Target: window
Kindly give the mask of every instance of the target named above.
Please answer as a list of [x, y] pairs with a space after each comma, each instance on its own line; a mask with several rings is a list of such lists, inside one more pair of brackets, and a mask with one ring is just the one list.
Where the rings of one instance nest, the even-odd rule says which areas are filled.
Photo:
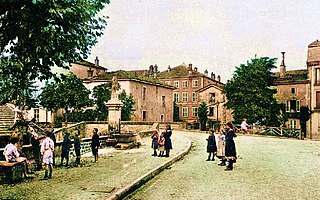
[[286, 112], [299, 112], [300, 110], [300, 100], [290, 100], [286, 102]]
[[214, 107], [209, 107], [209, 111], [208, 116], [213, 116], [214, 114]]
[[188, 107], [183, 107], [182, 110], [182, 116], [184, 117], [188, 117]]
[[188, 88], [188, 82], [186, 81], [182, 81], [182, 87], [184, 88]]
[[188, 93], [187, 92], [183, 92], [182, 95], [182, 101], [184, 102], [188, 102]]
[[143, 87], [142, 95], [142, 99], [145, 100], [146, 100], [146, 87]]
[[315, 70], [316, 70], [315, 74], [316, 72], [315, 76], [316, 80], [315, 78], [315, 84], [320, 84], [320, 68], [316, 68]]
[[297, 121], [295, 120], [291, 120], [289, 121], [290, 125], [289, 123], [290, 127], [290, 128], [295, 129], [297, 128]]
[[177, 102], [179, 101], [179, 93], [174, 93], [174, 101]]
[[165, 96], [162, 96], [162, 107], [165, 107]]
[[164, 120], [164, 116], [165, 115], [161, 114], [160, 119], [161, 122], [165, 121]]
[[209, 93], [209, 101], [210, 103], [214, 103], [215, 101], [215, 93]]
[[93, 69], [92, 71], [91, 66], [87, 71], [88, 78], [89, 77], [93, 77]]
[[291, 94], [296, 94], [296, 88], [291, 88]]
[[316, 91], [316, 108], [320, 108], [320, 91]]
[[142, 114], [142, 120], [145, 121], [147, 120], [147, 111], [144, 110]]
[[198, 87], [198, 80], [193, 80], [192, 83], [192, 87]]
[[198, 115], [198, 107], [192, 107], [192, 115], [193, 117], [197, 117]]
[[174, 87], [179, 88], [179, 81], [174, 81]]
[[39, 122], [39, 109], [34, 109], [34, 119], [37, 121], [35, 122]]
[[192, 93], [192, 101], [195, 102], [198, 100], [197, 95], [197, 93], [193, 92]]

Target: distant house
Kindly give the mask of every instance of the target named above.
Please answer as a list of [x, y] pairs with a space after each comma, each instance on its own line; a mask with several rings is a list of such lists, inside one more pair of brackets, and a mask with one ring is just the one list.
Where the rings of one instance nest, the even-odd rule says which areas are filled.
[[121, 88], [118, 92], [120, 93], [123, 89], [128, 95], [132, 95], [135, 101], [134, 112], [133, 110], [132, 121], [140, 121], [163, 122], [173, 122], [173, 99], [172, 92], [174, 89], [174, 87], [164, 84], [152, 77], [144, 76], [139, 76], [148, 71], [141, 70], [135, 71], [124, 71], [120, 70], [118, 71], [105, 73], [105, 74], [97, 76], [93, 78], [88, 78], [83, 80], [84, 85], [91, 91], [95, 86], [106, 83], [111, 82], [113, 74], [116, 74]]
[[70, 71], [74, 74], [79, 78], [82, 79], [89, 78], [101, 75], [106, 73], [107, 69], [99, 65], [99, 60], [96, 56], [95, 63], [93, 63], [86, 61], [83, 60], [83, 61], [76, 62], [71, 64]]
[[208, 105], [209, 119], [216, 121], [219, 121], [223, 123], [232, 120], [231, 115], [227, 114], [225, 106], [224, 108], [225, 99], [225, 95], [222, 93], [224, 86], [219, 75], [218, 74], [217, 78], [213, 72], [209, 78], [207, 69], [203, 74], [199, 72], [197, 67], [193, 68], [192, 64], [187, 65], [183, 64], [173, 68], [172, 69], [169, 65], [168, 70], [161, 72], [157, 74], [157, 78], [161, 81], [176, 88], [173, 92], [173, 98], [179, 108], [179, 118], [184, 120], [190, 123], [199, 123], [198, 114], [198, 108], [203, 101]]

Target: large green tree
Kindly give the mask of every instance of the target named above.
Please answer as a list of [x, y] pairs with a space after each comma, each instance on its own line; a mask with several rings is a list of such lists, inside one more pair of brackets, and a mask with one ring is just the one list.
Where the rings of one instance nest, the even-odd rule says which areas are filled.
[[208, 108], [205, 102], [202, 102], [198, 108], [198, 117], [200, 121], [200, 124], [201, 130], [205, 130], [206, 128], [206, 124], [208, 120]]
[[131, 95], [128, 96], [125, 91], [124, 89], [119, 95], [119, 100], [121, 100], [123, 104], [123, 106], [121, 110], [121, 120], [124, 121], [129, 121], [131, 120], [131, 116], [135, 102], [133, 96]]
[[106, 120], [108, 115], [108, 111], [106, 105], [106, 104], [111, 98], [111, 83], [105, 83], [107, 84], [102, 84], [94, 87], [93, 90], [92, 95], [94, 99], [94, 103], [96, 106], [97, 116], [99, 120]]
[[227, 98], [227, 102], [226, 104], [227, 108], [232, 109], [234, 117], [237, 122], [241, 122], [243, 118], [247, 118], [249, 123], [257, 122], [264, 125], [277, 125], [277, 115], [280, 110], [275, 98], [272, 96], [276, 93], [276, 89], [272, 89], [273, 84], [272, 69], [276, 68], [275, 64], [276, 60], [275, 58], [262, 57], [253, 59], [246, 64], [242, 64], [236, 68], [232, 78], [225, 84], [225, 90]]
[[[66, 76], [62, 76], [61, 81], [47, 82], [43, 90], [39, 96], [40, 105], [50, 110], [56, 110], [62, 108], [66, 111], [67, 114], [69, 109], [74, 109], [78, 110], [85, 107], [92, 105], [92, 101], [93, 100], [89, 99], [90, 92], [83, 84], [81, 80], [71, 73]], [[67, 119], [64, 120], [67, 122]]]
[[[2, 93], [0, 103], [12, 102], [11, 93], [18, 94], [19, 97], [13, 97], [17, 99], [24, 95], [23, 91], [29, 88], [28, 82], [38, 79], [43, 80], [51, 78], [54, 74], [50, 69], [54, 66], [68, 68], [69, 64], [82, 59], [86, 59], [91, 49], [97, 42], [97, 38], [101, 36], [106, 24], [105, 18], [97, 14], [105, 7], [104, 6], [109, 0], [40, 0], [8, 0], [0, 2], [0, 87]], [[15, 84], [6, 84], [7, 80]]]

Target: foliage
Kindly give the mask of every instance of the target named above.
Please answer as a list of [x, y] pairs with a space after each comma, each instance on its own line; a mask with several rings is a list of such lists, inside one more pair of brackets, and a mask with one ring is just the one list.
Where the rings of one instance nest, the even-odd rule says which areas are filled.
[[76, 112], [68, 113], [68, 120], [69, 122], [73, 122], [90, 121], [95, 121], [99, 120], [99, 113], [98, 115], [97, 110], [93, 110], [89, 109], [90, 110], [85, 110], [84, 112], [78, 111], [80, 112]]
[[101, 36], [106, 25], [105, 19], [96, 14], [103, 9], [105, 4], [110, 0], [95, 0], [89, 1], [71, 0], [62, 0], [58, 1], [50, 0], [46, 1], [42, 0], [22, 1], [11, 0], [1, 1], [0, 12], [0, 86], [1, 90], [0, 103], [13, 102], [20, 104], [25, 101], [29, 101], [30, 95], [23, 94], [30, 88], [29, 82], [37, 79], [42, 80], [46, 80], [50, 78], [54, 75], [51, 69], [54, 65], [61, 68], [68, 68], [69, 64], [87, 58], [91, 48], [97, 43], [97, 38]]
[[98, 120], [106, 120], [108, 115], [108, 111], [106, 105], [106, 104], [111, 98], [111, 83], [105, 83], [107, 84], [102, 84], [94, 87], [93, 89], [93, 93], [92, 95], [94, 99], [94, 103], [96, 106], [97, 107], [96, 112]]
[[135, 101], [132, 95], [130, 94], [128, 97], [125, 91], [124, 89], [120, 94], [119, 97], [123, 104], [123, 106], [121, 110], [121, 120], [126, 121], [130, 121], [132, 112], [133, 111], [133, 107], [135, 103]]
[[300, 121], [301, 130], [302, 134], [304, 134], [305, 137], [306, 135], [306, 123], [311, 117], [312, 111], [310, 110], [308, 106], [301, 106], [300, 109], [299, 117]]
[[[92, 105], [92, 101], [89, 98], [90, 91], [83, 85], [81, 80], [74, 75], [70, 74], [62, 77], [60, 81], [51, 82], [47, 82], [41, 93], [38, 97], [41, 105], [45, 108], [51, 110], [56, 110], [60, 108], [64, 109], [66, 113], [72, 108], [78, 110], [84, 107]], [[64, 119], [67, 121], [67, 118]]]
[[206, 124], [208, 120], [208, 108], [205, 102], [201, 102], [200, 106], [198, 108], [198, 117], [200, 121], [201, 129], [201, 130], [205, 130], [206, 128]]
[[270, 87], [273, 85], [273, 80], [271, 70], [276, 67], [275, 65], [276, 59], [274, 58], [263, 57], [253, 59], [246, 64], [242, 64], [238, 67], [237, 67], [231, 80], [229, 80], [225, 86], [225, 90], [228, 102], [226, 104], [227, 108], [232, 109], [234, 117], [237, 122], [241, 122], [243, 118], [247, 119], [249, 123], [258, 123], [262, 125], [277, 125], [277, 115], [280, 109], [273, 95], [277, 92]]

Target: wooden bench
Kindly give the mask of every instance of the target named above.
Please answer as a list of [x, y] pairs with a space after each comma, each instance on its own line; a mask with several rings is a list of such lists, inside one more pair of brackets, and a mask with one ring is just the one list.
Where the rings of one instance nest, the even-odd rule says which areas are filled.
[[12, 162], [0, 161], [0, 180], [3, 182], [10, 182], [8, 183], [15, 182], [23, 179], [23, 174], [26, 162], [26, 158], [22, 157], [18, 157], [20, 158], [17, 158], [17, 162]]

